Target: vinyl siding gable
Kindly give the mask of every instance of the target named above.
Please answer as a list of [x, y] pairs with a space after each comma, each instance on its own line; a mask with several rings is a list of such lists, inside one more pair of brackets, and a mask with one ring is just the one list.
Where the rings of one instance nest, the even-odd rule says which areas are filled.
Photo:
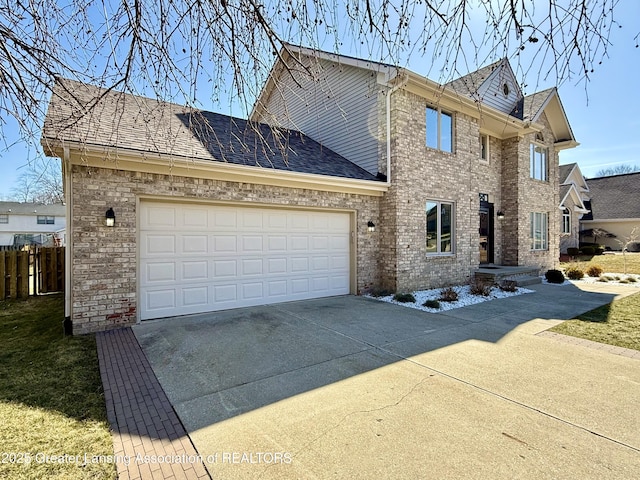
[[305, 56], [300, 59], [306, 70], [297, 65], [291, 74], [281, 69], [277, 80], [261, 109], [254, 113], [255, 120], [300, 131], [374, 175], [378, 172], [378, 147], [379, 139], [378, 124], [378, 97], [381, 93], [377, 80], [377, 72], [316, 58]]
[[[509, 66], [505, 63], [496, 68], [478, 90], [479, 97], [483, 103], [504, 113], [510, 114], [522, 96], [519, 85], [514, 76]], [[505, 83], [510, 91], [505, 96], [504, 89]]]

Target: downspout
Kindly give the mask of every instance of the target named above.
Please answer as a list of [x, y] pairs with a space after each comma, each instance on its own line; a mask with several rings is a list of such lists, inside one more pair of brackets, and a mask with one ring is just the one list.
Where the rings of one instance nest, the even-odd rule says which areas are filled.
[[63, 325], [65, 335], [72, 335], [73, 331], [71, 316], [72, 314], [72, 273], [73, 231], [72, 210], [71, 171], [69, 147], [64, 145], [63, 150], [62, 166], [63, 180], [63, 192], [66, 204], [65, 251], [65, 316]]
[[[390, 89], [387, 93], [386, 102], [386, 124], [387, 156], [386, 181], [387, 185], [391, 185], [391, 97], [399, 88], [405, 87], [409, 80], [408, 74], [403, 73], [403, 80], [392, 87]], [[399, 77], [397, 75], [394, 79]]]

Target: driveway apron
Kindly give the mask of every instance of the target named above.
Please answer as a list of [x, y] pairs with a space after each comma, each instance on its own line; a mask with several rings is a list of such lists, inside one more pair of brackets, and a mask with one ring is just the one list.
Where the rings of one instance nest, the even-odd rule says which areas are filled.
[[640, 427], [636, 407], [640, 392], [640, 359], [559, 341], [552, 336], [537, 335], [563, 320], [638, 290], [621, 287], [587, 291], [576, 288], [539, 285], [533, 293], [436, 314], [426, 313], [361, 297], [345, 296], [144, 322], [132, 328], [158, 380], [213, 478], [635, 478], [640, 464]]

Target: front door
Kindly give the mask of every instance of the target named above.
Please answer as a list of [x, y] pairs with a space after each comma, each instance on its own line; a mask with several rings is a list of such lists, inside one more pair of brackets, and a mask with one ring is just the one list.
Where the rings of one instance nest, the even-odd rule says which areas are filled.
[[494, 208], [492, 203], [482, 201], [480, 205], [479, 218], [479, 242], [480, 264], [489, 264], [494, 262], [494, 233], [493, 216]]

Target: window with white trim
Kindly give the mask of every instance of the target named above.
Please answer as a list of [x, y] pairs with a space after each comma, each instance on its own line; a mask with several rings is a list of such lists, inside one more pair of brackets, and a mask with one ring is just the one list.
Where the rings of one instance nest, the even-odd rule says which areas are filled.
[[451, 153], [453, 150], [453, 118], [452, 114], [442, 111], [441, 109], [427, 106], [426, 109], [426, 146], [432, 148]]
[[55, 224], [55, 217], [53, 216], [38, 215], [37, 218], [37, 224]]
[[454, 204], [450, 202], [432, 201], [430, 200], [426, 202], [426, 249], [427, 255], [435, 255], [450, 254], [454, 253]]
[[481, 133], [480, 138], [480, 161], [484, 163], [489, 163], [489, 136]]
[[531, 249], [534, 250], [548, 250], [548, 214], [540, 212], [530, 212], [530, 227]]
[[547, 166], [548, 149], [546, 147], [533, 143], [530, 146], [530, 178], [544, 181], [548, 181]]
[[9, 222], [9, 215], [7, 214], [0, 214], [0, 224], [8, 224]]
[[565, 234], [570, 234], [571, 232], [571, 214], [569, 209], [565, 208], [562, 212], [562, 233]]

